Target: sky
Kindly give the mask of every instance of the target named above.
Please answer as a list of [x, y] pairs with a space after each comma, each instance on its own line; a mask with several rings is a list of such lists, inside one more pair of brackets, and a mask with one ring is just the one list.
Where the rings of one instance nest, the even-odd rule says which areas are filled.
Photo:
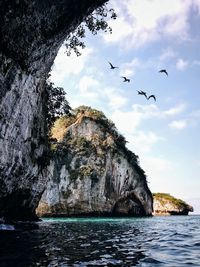
[[[200, 213], [200, 142], [199, 138], [200, 126], [200, 35], [199, 27], [200, 23], [200, 0], [171, 0], [167, 1], [155, 0], [109, 0], [109, 6], [115, 9], [118, 19], [109, 21], [109, 24], [112, 28], [112, 34], [100, 32], [94, 36], [88, 33], [85, 39], [86, 48], [82, 52], [81, 56], [72, 55], [68, 57], [64, 46], [61, 47], [51, 71], [51, 79], [55, 85], [63, 87], [67, 94], [67, 99], [73, 109], [83, 104], [102, 111], [106, 116], [114, 122], [119, 132], [125, 136], [128, 142], [127, 147], [139, 156], [140, 165], [144, 170], [147, 176], [148, 185], [151, 191], [169, 193], [174, 196], [182, 199], [193, 205], [196, 213]], [[148, 95], [155, 94], [156, 102], [151, 97], [148, 101], [144, 96], [138, 94], [137, 90], [144, 90]], [[122, 75], [130, 79], [130, 83], [123, 82]], [[111, 70], [108, 61], [119, 68]], [[158, 72], [162, 69], [166, 69], [169, 75]]]

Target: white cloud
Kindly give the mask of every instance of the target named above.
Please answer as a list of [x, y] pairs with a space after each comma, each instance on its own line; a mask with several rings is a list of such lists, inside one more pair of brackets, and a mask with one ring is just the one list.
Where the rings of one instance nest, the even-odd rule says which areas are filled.
[[188, 115], [188, 121], [190, 124], [191, 125], [195, 127], [200, 125], [200, 110], [194, 110], [189, 114]]
[[141, 63], [138, 58], [135, 58], [130, 62], [122, 64], [120, 71], [120, 75], [129, 76], [127, 77], [134, 75], [136, 70], [136, 68], [140, 67], [141, 65]]
[[129, 143], [127, 143], [127, 147], [131, 150], [135, 152], [136, 154], [141, 155], [145, 153], [148, 153], [157, 142], [164, 140], [165, 139], [159, 136], [155, 133], [151, 131], [149, 132], [140, 131], [135, 133], [134, 133], [131, 135], [127, 135], [126, 138]]
[[112, 109], [116, 109], [121, 108], [127, 103], [127, 99], [126, 98], [119, 95], [116, 95], [111, 98], [110, 99], [109, 105], [111, 108]]
[[123, 112], [119, 110], [118, 110], [111, 114], [111, 118], [115, 123], [116, 126], [118, 130], [124, 134], [132, 134], [133, 132], [140, 123], [141, 122], [141, 118], [140, 114], [138, 114], [132, 111], [127, 112]]
[[142, 118], [149, 118], [155, 116], [157, 116], [160, 112], [158, 108], [155, 104], [144, 105], [134, 104], [132, 107], [134, 113], [136, 114], [140, 114]]
[[193, 0], [193, 6], [198, 10], [198, 14], [200, 14], [200, 1], [198, 0]]
[[[163, 111], [158, 108], [155, 104], [147, 105], [141, 105], [137, 104], [133, 105], [131, 110], [127, 111], [115, 110], [115, 112], [111, 113], [111, 119], [114, 121], [117, 128], [125, 137], [129, 143], [127, 145], [132, 151], [136, 151], [139, 155], [147, 153], [151, 151], [153, 146], [159, 142], [165, 140], [165, 138], [159, 135], [155, 132], [150, 131], [150, 132], [141, 131], [140, 126], [144, 120], [152, 118], [166, 119], [172, 116], [175, 116], [181, 113], [185, 110], [186, 106], [184, 103], [182, 103]], [[176, 129], [180, 130], [185, 128], [189, 121], [187, 120], [174, 120], [169, 124], [170, 128]]]
[[74, 89], [73, 93], [69, 94], [68, 95], [68, 100], [72, 108], [75, 108], [81, 105], [84, 105], [93, 106], [97, 104], [99, 99], [100, 84], [98, 80], [94, 79], [93, 76], [84, 75], [77, 83], [77, 85]]
[[192, 65], [195, 65], [199, 66], [200, 64], [200, 60], [194, 60], [192, 63]]
[[177, 36], [182, 39], [187, 39], [188, 37], [188, 29], [189, 27], [187, 15], [188, 15], [187, 13], [183, 13], [181, 14], [175, 14], [174, 16], [170, 16], [169, 13], [166, 18], [165, 17], [167, 23], [165, 23], [164, 28], [164, 30], [165, 34], [173, 37], [177, 37]]
[[[92, 106], [93, 107], [98, 106], [102, 106], [102, 102], [106, 108], [107, 107], [109, 111], [111, 110], [115, 110], [119, 109], [123, 107], [127, 104], [128, 100], [127, 98], [123, 96], [123, 92], [120, 91], [120, 89], [112, 87], [106, 87], [101, 81], [97, 79], [92, 76], [84, 75], [80, 80], [77, 87], [78, 92], [74, 95], [70, 101], [70, 104], [74, 107], [81, 104], [88, 105]], [[81, 99], [81, 103], [80, 103], [79, 99]], [[77, 99], [77, 95], [79, 96]]]
[[186, 69], [188, 65], [188, 61], [186, 61], [182, 59], [178, 59], [176, 63], [176, 68], [179, 70], [185, 70]]
[[117, 88], [111, 87], [106, 87], [106, 88], [101, 90], [101, 97], [105, 99], [108, 101], [108, 105], [111, 109], [116, 110], [123, 107], [127, 102], [129, 100], [126, 97], [122, 96], [120, 92]]
[[192, 111], [190, 115], [192, 116], [190, 117], [196, 118], [200, 118], [200, 110], [196, 110]]
[[171, 192], [171, 183], [169, 183], [169, 176], [170, 178], [172, 173], [173, 175], [175, 168], [173, 162], [170, 161], [164, 158], [157, 156], [144, 156], [140, 158], [141, 167], [145, 170], [147, 176], [147, 180], [149, 183], [150, 190], [153, 192]]
[[[152, 118], [152, 117], [157, 118], [164, 118], [169, 116], [173, 116], [181, 113], [185, 110], [186, 106], [183, 102], [181, 104], [163, 111], [158, 108], [155, 104], [145, 105], [136, 104], [132, 105], [132, 107], [131, 111], [126, 111], [126, 112], [118, 110], [117, 110], [111, 114], [111, 118], [115, 123], [118, 129], [123, 133], [132, 134], [136, 129], [141, 124], [142, 120]], [[169, 127], [182, 127], [178, 125], [184, 122], [181, 121], [175, 121], [169, 125], [171, 126]]]
[[132, 28], [130, 24], [126, 21], [124, 17], [118, 18], [113, 21], [113, 20], [109, 22], [109, 26], [112, 28], [112, 34], [108, 33], [104, 33], [103, 36], [104, 40], [107, 42], [115, 43], [116, 42], [123, 41], [123, 39], [132, 33]]
[[164, 36], [179, 37], [180, 40], [188, 38], [189, 24], [188, 19], [192, 1], [177, 0], [172, 2], [170, 1], [150, 0], [125, 0], [120, 2], [117, 0], [110, 1], [110, 5], [118, 6], [118, 17], [116, 21], [111, 22], [111, 26], [113, 29], [113, 34], [109, 36], [107, 35], [103, 35], [105, 40], [108, 42], [122, 43], [123, 47], [133, 47], [131, 46], [137, 47], [145, 44], [151, 42], [159, 40]]
[[66, 52], [66, 49], [64, 45], [60, 48], [60, 49], [56, 58], [54, 62], [51, 73], [51, 79], [55, 84], [57, 86], [62, 86], [62, 84], [65, 78], [69, 75], [77, 75], [82, 71], [84, 67], [87, 62], [88, 58], [93, 52], [94, 51], [90, 48], [86, 48], [82, 51], [82, 55], [78, 57], [76, 55], [72, 54], [70, 57], [66, 55], [65, 50]]
[[139, 129], [139, 127], [142, 121], [143, 120], [153, 116], [158, 116], [159, 112], [156, 106], [154, 105], [148, 105], [144, 106], [140, 105], [133, 105], [131, 111], [127, 111], [125, 112], [118, 110], [117, 110], [111, 114], [111, 118], [114, 122], [117, 128], [125, 137], [128, 142], [127, 147], [135, 153], [139, 155], [143, 155], [150, 152], [151, 151], [153, 146], [159, 142], [164, 140], [164, 138], [158, 135], [154, 132], [150, 131], [145, 132], [145, 131]]
[[176, 120], [172, 121], [169, 125], [169, 127], [174, 129], [181, 130], [185, 128], [186, 128], [187, 124], [187, 121], [185, 120]]
[[98, 97], [98, 93], [96, 89], [98, 88], [99, 84], [99, 82], [95, 79], [89, 76], [84, 76], [80, 79], [79, 84], [79, 88], [80, 94], [84, 96], [85, 97], [93, 98], [93, 99]]
[[128, 135], [133, 133], [135, 130], [140, 124], [143, 118], [144, 119], [149, 118], [153, 116], [158, 116], [159, 112], [159, 111], [156, 105], [153, 104], [149, 105], [140, 105], [136, 104], [132, 106], [132, 110], [130, 111], [122, 112], [124, 111], [117, 110], [111, 114], [111, 118], [115, 123], [120, 132], [125, 133]]
[[173, 48], [166, 48], [168, 49], [164, 49], [162, 52], [162, 53], [159, 58], [160, 61], [165, 61], [169, 59], [174, 58], [176, 56], [176, 52], [173, 50], [171, 49]]
[[186, 105], [182, 103], [178, 105], [163, 112], [163, 114], [169, 116], [167, 115], [171, 116], [176, 115], [181, 113], [186, 109]]
[[153, 177], [157, 177], [156, 176], [160, 179], [160, 177], [162, 177], [163, 172], [168, 172], [166, 171], [172, 170], [173, 166], [173, 164], [169, 161], [163, 158], [159, 157], [153, 157], [148, 156], [143, 159], [143, 163], [145, 166], [146, 171]]

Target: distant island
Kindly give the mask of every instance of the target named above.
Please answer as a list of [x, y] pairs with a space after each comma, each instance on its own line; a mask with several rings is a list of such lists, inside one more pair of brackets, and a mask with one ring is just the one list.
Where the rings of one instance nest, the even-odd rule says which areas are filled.
[[193, 207], [188, 204], [184, 201], [180, 199], [178, 199], [174, 197], [169, 194], [165, 193], [153, 193], [153, 208], [154, 210], [153, 215], [188, 215], [189, 212], [193, 212]]

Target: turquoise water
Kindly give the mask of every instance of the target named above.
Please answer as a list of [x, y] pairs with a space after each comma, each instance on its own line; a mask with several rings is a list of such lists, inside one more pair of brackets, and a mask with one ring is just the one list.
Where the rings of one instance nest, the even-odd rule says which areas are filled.
[[60, 266], [64, 267], [69, 266], [144, 266], [152, 267], [155, 266], [181, 267], [188, 266], [200, 266], [200, 216], [172, 216], [170, 217], [130, 218], [73, 218], [45, 219], [37, 224], [21, 224], [9, 226], [7, 230], [5, 225], [0, 227], [0, 238], [0, 267], [10, 267], [47, 266], [49, 267]]

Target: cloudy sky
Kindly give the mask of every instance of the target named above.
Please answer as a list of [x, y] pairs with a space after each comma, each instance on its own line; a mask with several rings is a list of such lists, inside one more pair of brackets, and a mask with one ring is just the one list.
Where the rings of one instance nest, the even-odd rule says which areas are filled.
[[[139, 157], [141, 167], [145, 170], [149, 186], [152, 192], [165, 192], [185, 200], [192, 199], [200, 203], [200, 142], [199, 138], [200, 126], [200, 37], [199, 29], [200, 21], [200, 0], [175, 0], [171, 1], [151, 0], [110, 0], [109, 5], [114, 8], [118, 16], [116, 20], [109, 22], [113, 30], [112, 35], [100, 33], [94, 37], [89, 32], [85, 40], [86, 47], [78, 58], [74, 55], [67, 57], [64, 46], [61, 48], [52, 69], [52, 80], [56, 86], [61, 86], [67, 91], [67, 98], [73, 108], [83, 104], [103, 111], [108, 118], [113, 120], [120, 133], [124, 134], [128, 142], [127, 146]], [[156, 103], [152, 98], [148, 100], [143, 96], [137, 94], [137, 90], [147, 91], [147, 95], [154, 94], [157, 99]], [[120, 68], [111, 71], [108, 61]], [[157, 72], [161, 69], [167, 69], [170, 76]], [[131, 79], [130, 83], [123, 82], [122, 75]]]

